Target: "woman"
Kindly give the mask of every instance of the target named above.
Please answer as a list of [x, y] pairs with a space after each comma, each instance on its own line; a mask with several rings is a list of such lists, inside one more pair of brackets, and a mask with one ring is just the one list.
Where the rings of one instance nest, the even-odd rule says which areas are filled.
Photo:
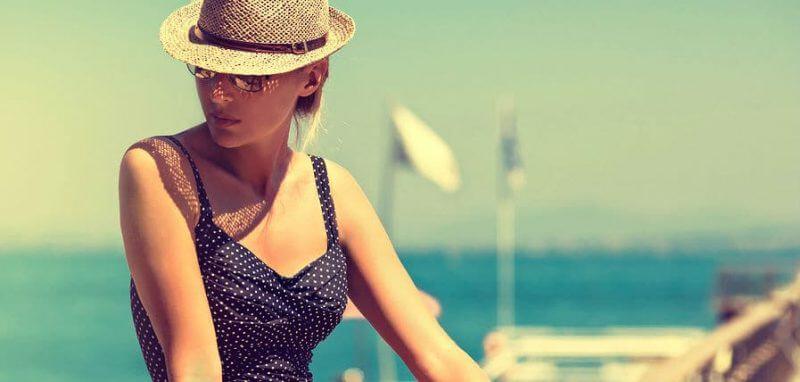
[[287, 144], [292, 120], [310, 120], [305, 143], [314, 135], [329, 65], [328, 57], [350, 41], [355, 29], [352, 19], [323, 0], [210, 0], [196, 1], [173, 12], [161, 25], [160, 38], [166, 52], [186, 64], [195, 79], [205, 122], [174, 135], [152, 137], [136, 143], [126, 151], [119, 170], [120, 218], [126, 256], [131, 275], [131, 306], [136, 331], [150, 376], [157, 381], [305, 381], [313, 379], [309, 369], [313, 349], [339, 324], [349, 297], [419, 380], [485, 381], [489, 380], [473, 360], [451, 340], [425, 306], [363, 190], [347, 170], [335, 162], [291, 149]]

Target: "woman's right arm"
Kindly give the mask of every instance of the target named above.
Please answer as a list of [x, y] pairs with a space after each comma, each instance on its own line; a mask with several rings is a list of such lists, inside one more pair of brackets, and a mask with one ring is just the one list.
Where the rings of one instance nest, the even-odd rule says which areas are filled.
[[141, 301], [150, 319], [157, 338], [163, 349], [167, 365], [168, 377], [171, 382], [190, 381], [222, 381], [222, 369], [209, 305], [202, 280], [193, 240], [193, 233], [185, 213], [170, 195], [160, 175], [156, 161], [149, 152], [141, 148], [133, 148], [126, 151], [121, 162], [119, 173], [119, 188], [120, 220], [126, 259]]

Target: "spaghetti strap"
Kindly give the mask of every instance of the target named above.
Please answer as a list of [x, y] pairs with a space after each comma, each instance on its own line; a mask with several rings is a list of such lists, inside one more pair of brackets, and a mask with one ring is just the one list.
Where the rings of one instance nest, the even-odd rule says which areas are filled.
[[337, 244], [339, 237], [334, 204], [330, 192], [329, 180], [326, 165], [324, 159], [318, 156], [308, 154], [312, 161], [314, 171], [315, 181], [325, 223], [326, 231], [328, 238], [328, 249]]
[[188, 151], [178, 139], [171, 135], [164, 135], [163, 137], [167, 138], [179, 147], [179, 148], [187, 158], [191, 166], [195, 180], [198, 196], [201, 206], [201, 218], [205, 217], [210, 219], [213, 215], [211, 209], [210, 202], [207, 197], [203, 183], [201, 179], [199, 171], [195, 163], [191, 157]]

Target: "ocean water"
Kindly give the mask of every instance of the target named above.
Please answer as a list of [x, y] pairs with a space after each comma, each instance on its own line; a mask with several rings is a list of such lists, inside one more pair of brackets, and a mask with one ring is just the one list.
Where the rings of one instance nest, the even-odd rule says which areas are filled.
[[[130, 275], [121, 250], [62, 253], [30, 250], [0, 255], [0, 381], [145, 381], [148, 377], [131, 321], [128, 288]], [[776, 264], [783, 272], [780, 281], [789, 281], [798, 250], [765, 252], [717, 251], [690, 251], [677, 253], [578, 251], [572, 252], [520, 253], [516, 259], [516, 320], [518, 324], [563, 327], [642, 326], [688, 326], [711, 329], [716, 321], [711, 302], [716, 271], [723, 265]], [[438, 321], [454, 340], [475, 360], [483, 359], [482, 338], [496, 323], [496, 262], [491, 252], [401, 251], [401, 259], [417, 286], [438, 299], [443, 309]], [[311, 368], [316, 381], [331, 381], [347, 367], [361, 367], [370, 381], [377, 380], [376, 333], [366, 321], [345, 320], [315, 351]], [[394, 356], [400, 380], [414, 380], [399, 357]]]

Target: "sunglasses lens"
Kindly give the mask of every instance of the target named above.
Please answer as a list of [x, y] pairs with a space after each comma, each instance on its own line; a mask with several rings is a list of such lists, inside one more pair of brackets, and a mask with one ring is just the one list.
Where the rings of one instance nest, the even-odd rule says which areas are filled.
[[235, 85], [241, 89], [247, 91], [253, 92], [261, 90], [263, 86], [263, 81], [265, 80], [265, 76], [255, 75], [235, 75], [233, 77]]
[[190, 73], [196, 77], [199, 78], [209, 78], [213, 77], [216, 73], [212, 71], [187, 63], [187, 67]]

